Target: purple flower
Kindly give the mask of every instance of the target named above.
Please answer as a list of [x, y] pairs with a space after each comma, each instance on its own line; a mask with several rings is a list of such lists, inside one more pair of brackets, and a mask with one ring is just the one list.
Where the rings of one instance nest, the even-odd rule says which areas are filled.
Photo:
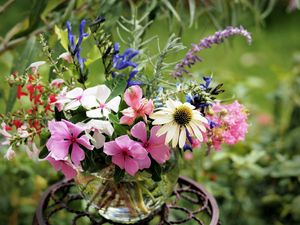
[[227, 27], [226, 29], [221, 31], [217, 31], [214, 35], [209, 36], [201, 40], [199, 44], [195, 44], [191, 45], [193, 46], [188, 52], [183, 60], [175, 66], [175, 69], [172, 74], [173, 77], [180, 77], [185, 73], [189, 74], [188, 70], [185, 68], [191, 68], [196, 62], [201, 61], [201, 57], [200, 59], [196, 54], [202, 50], [206, 48], [210, 48], [214, 44], [219, 44], [221, 43], [227, 38], [234, 35], [239, 35], [244, 36], [247, 40], [249, 44], [252, 42], [252, 38], [249, 32], [242, 27], [238, 28], [239, 27]]
[[75, 37], [72, 32], [71, 25], [71, 24], [68, 20], [66, 24], [68, 32], [68, 38], [69, 42], [68, 47], [71, 54], [71, 55], [76, 57], [80, 66], [80, 69], [83, 70], [84, 64], [84, 63], [86, 60], [85, 58], [81, 58], [80, 53], [81, 49], [80, 45], [82, 44], [83, 38], [88, 36], [88, 34], [84, 32], [84, 29], [86, 24], [86, 20], [84, 18], [80, 23], [79, 32], [79, 36], [76, 45], [75, 44]]
[[75, 166], [79, 165], [81, 161], [85, 158], [85, 154], [82, 148], [82, 146], [92, 151], [94, 147], [90, 144], [89, 139], [84, 133], [84, 130], [80, 127], [72, 123], [65, 120], [59, 121], [54, 121], [48, 121], [48, 125], [51, 135], [46, 145], [48, 149], [51, 153], [50, 152], [51, 157], [57, 160], [66, 160], [69, 152], [71, 152], [71, 159]]
[[131, 61], [139, 52], [131, 49], [129, 48], [125, 50], [124, 54], [119, 54], [119, 43], [115, 43], [114, 48], [114, 52], [115, 54], [113, 58], [113, 67], [118, 70], [120, 70], [124, 69], [128, 67], [131, 67], [136, 68], [137, 66], [137, 64]]
[[[133, 81], [133, 79], [138, 72], [137, 68], [136, 70], [137, 64], [131, 61], [139, 52], [140, 51], [136, 51], [129, 48], [125, 50], [124, 54], [119, 54], [119, 43], [115, 43], [114, 45], [114, 49], [113, 66], [116, 70], [122, 70], [129, 67], [133, 67], [134, 69], [130, 72], [129, 77], [127, 81], [127, 88], [131, 86], [137, 85], [141, 85], [142, 83], [139, 81]], [[116, 74], [114, 71], [112, 74], [113, 79], [116, 75]], [[119, 76], [124, 76], [124, 74], [119, 74]]]

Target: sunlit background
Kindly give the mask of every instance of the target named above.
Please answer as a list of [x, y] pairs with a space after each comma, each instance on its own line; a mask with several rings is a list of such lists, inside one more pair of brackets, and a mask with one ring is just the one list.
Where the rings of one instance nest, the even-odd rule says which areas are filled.
[[[196, 0], [174, 1], [170, 0], [142, 1], [131, 1], [69, 0], [0, 0], [0, 113], [6, 113], [19, 106], [14, 88], [10, 88], [5, 78], [15, 71], [24, 71], [32, 61], [47, 60], [43, 55], [37, 34], [43, 33], [49, 41], [55, 55], [60, 55], [62, 48], [58, 41], [58, 33], [56, 28], [64, 29], [67, 19], [78, 25], [81, 18], [93, 19], [99, 15], [106, 16], [105, 30], [112, 33], [114, 41], [122, 42], [122, 38], [127, 38], [119, 24], [121, 17], [130, 18], [133, 5], [137, 9], [136, 14], [139, 18], [148, 13], [148, 20], [154, 20], [144, 36], [148, 37], [157, 36], [148, 45], [148, 52], [157, 52], [157, 45], [163, 46], [169, 36], [173, 33], [182, 38], [182, 42], [187, 48], [171, 58], [178, 59], [184, 55], [192, 43], [198, 43], [200, 39], [230, 25], [237, 26], [241, 25], [250, 31], [253, 37], [253, 44], [249, 46], [243, 38], [235, 37], [221, 45], [202, 51], [200, 57], [204, 60], [192, 69], [193, 79], [200, 80], [202, 75], [211, 75], [225, 85], [226, 93], [222, 96], [223, 100], [236, 98], [248, 108], [250, 115], [250, 125], [246, 141], [233, 147], [223, 146], [222, 151], [214, 152], [205, 157], [205, 148], [194, 150], [193, 156], [186, 152], [182, 161], [188, 161], [188, 167], [183, 164], [181, 174], [192, 178], [203, 185], [216, 197], [220, 210], [222, 225], [264, 225], [268, 224], [281, 225], [293, 225], [300, 224], [300, 51], [300, 0]], [[3, 146], [0, 150], [0, 224], [30, 224], [36, 207], [43, 191], [52, 183], [62, 178], [51, 167], [47, 162], [38, 162], [30, 160], [25, 153], [19, 153], [15, 160], [7, 161], [3, 157], [8, 147]], [[89, 65], [91, 83], [96, 84], [103, 81], [102, 68], [96, 62]], [[49, 68], [45, 67], [40, 73], [50, 74]], [[165, 78], [172, 79], [168, 74], [164, 74]]]

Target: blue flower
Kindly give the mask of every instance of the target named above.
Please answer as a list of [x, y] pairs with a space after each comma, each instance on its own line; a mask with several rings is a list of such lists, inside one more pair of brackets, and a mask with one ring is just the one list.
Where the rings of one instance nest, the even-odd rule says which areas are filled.
[[200, 87], [205, 90], [207, 90], [209, 87], [212, 80], [212, 77], [210, 76], [205, 77], [204, 75], [203, 79], [205, 82], [205, 84], [200, 84]]
[[68, 20], [66, 24], [68, 32], [68, 38], [69, 42], [68, 47], [71, 54], [76, 57], [81, 70], [83, 70], [84, 64], [84, 63], [86, 60], [85, 58], [81, 58], [80, 54], [81, 50], [80, 44], [81, 46], [83, 39], [83, 38], [88, 36], [88, 34], [84, 32], [84, 29], [86, 24], [86, 20], [84, 18], [80, 23], [79, 31], [79, 35], [77, 43], [75, 45], [75, 37], [72, 32], [71, 24]]
[[127, 81], [127, 85], [126, 89], [127, 88], [131, 86], [137, 85], [141, 85], [143, 83], [139, 81], [134, 81], [132, 80], [134, 77], [138, 72], [139, 71], [135, 69], [131, 71], [129, 75], [129, 77]]
[[213, 120], [207, 119], [211, 130], [212, 129], [215, 127], [218, 127], [220, 125], [218, 123], [211, 121]]
[[124, 54], [119, 54], [119, 43], [115, 43], [114, 48], [114, 54], [115, 54], [113, 58], [113, 67], [118, 70], [120, 70], [130, 67], [136, 68], [137, 66], [137, 64], [131, 61], [139, 52], [140, 51], [136, 51], [129, 48], [125, 50]]

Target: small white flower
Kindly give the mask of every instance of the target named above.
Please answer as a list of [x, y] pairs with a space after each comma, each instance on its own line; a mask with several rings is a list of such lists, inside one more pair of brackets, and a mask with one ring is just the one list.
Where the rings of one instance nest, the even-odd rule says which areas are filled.
[[166, 102], [166, 107], [160, 108], [160, 110], [150, 115], [150, 119], [151, 118], [155, 120], [151, 123], [154, 125], [164, 125], [158, 130], [157, 135], [160, 136], [166, 133], [166, 144], [172, 140], [172, 147], [175, 148], [179, 142], [179, 147], [182, 148], [186, 142], [188, 132], [190, 136], [196, 137], [199, 141], [203, 141], [202, 132], [206, 132], [206, 129], [204, 125], [208, 123], [207, 119], [201, 115], [199, 111], [195, 110], [194, 111], [195, 107], [188, 103], [182, 103], [178, 101], [168, 100]]
[[12, 149], [12, 146], [10, 146], [7, 151], [5, 155], [4, 154], [4, 158], [8, 160], [12, 160], [16, 155], [15, 151]]
[[82, 106], [90, 110], [86, 112], [87, 116], [91, 118], [99, 118], [104, 117], [108, 118], [108, 116], [111, 111], [118, 112], [119, 106], [121, 99], [119, 96], [115, 97], [109, 101], [107, 102], [106, 102], [109, 97], [111, 93], [111, 90], [105, 85], [99, 85], [85, 90], [87, 95], [90, 96], [85, 99], [85, 101], [82, 101]]
[[50, 85], [59, 88], [57, 87], [61, 87], [59, 86], [64, 83], [64, 80], [59, 78], [52, 80], [50, 84]]
[[70, 53], [69, 52], [65, 52], [61, 54], [61, 56], [60, 54], [58, 58], [61, 59], [63, 59], [69, 63], [73, 62], [72, 61], [72, 57]]
[[86, 123], [87, 124], [81, 123], [76, 124], [79, 125], [85, 129], [88, 134], [91, 131], [95, 132], [94, 133], [91, 139], [93, 145], [98, 149], [102, 147], [104, 147], [103, 146], [105, 142], [105, 136], [102, 134], [105, 134], [109, 136], [112, 136], [114, 129], [110, 122], [109, 121], [97, 120], [93, 119]]
[[36, 73], [38, 71], [39, 67], [47, 63], [44, 61], [38, 61], [36, 62], [35, 62], [29, 65], [27, 69], [32, 68], [33, 73]]

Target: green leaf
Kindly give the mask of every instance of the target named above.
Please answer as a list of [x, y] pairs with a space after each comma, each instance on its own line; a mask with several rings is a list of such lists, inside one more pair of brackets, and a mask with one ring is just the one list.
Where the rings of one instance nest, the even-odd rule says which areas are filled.
[[116, 183], [120, 183], [124, 177], [125, 173], [125, 170], [122, 169], [117, 166], [115, 166], [114, 180]]
[[[12, 72], [18, 71], [18, 72], [22, 73], [29, 65], [34, 57], [36, 53], [36, 39], [37, 38], [33, 37], [32, 38], [28, 40], [23, 52], [21, 56], [17, 58], [17, 60], [13, 63], [14, 67], [12, 68]], [[11, 112], [13, 108], [14, 104], [16, 100], [17, 91], [17, 87], [13, 86], [10, 90], [8, 99], [6, 107], [6, 113]]]
[[160, 181], [161, 181], [161, 177], [162, 169], [160, 165], [154, 160], [150, 160], [152, 161], [151, 163], [151, 167], [149, 169], [152, 176], [152, 179], [157, 182]]
[[60, 43], [65, 50], [68, 51], [68, 35], [67, 30], [60, 29], [59, 27], [55, 25], [54, 29], [55, 33], [57, 36], [58, 40], [60, 40]]
[[172, 5], [168, 0], [162, 0], [162, 1], [165, 5], [171, 12], [173, 15], [178, 21], [180, 23], [182, 22], [180, 17], [175, 9]]
[[124, 94], [125, 89], [127, 85], [127, 82], [125, 78], [121, 76], [117, 76], [112, 80], [106, 82], [106, 84], [110, 89], [111, 87], [111, 94], [108, 100], [108, 101], [112, 99], [117, 96]]
[[195, 0], [190, 0], [188, 1], [189, 3], [190, 19], [190, 23], [189, 26], [190, 28], [193, 24], [194, 18], [195, 20], [195, 15], [196, 7]]
[[49, 152], [46, 146], [45, 145], [41, 151], [40, 150], [39, 157], [40, 159], [44, 159], [49, 153]]

